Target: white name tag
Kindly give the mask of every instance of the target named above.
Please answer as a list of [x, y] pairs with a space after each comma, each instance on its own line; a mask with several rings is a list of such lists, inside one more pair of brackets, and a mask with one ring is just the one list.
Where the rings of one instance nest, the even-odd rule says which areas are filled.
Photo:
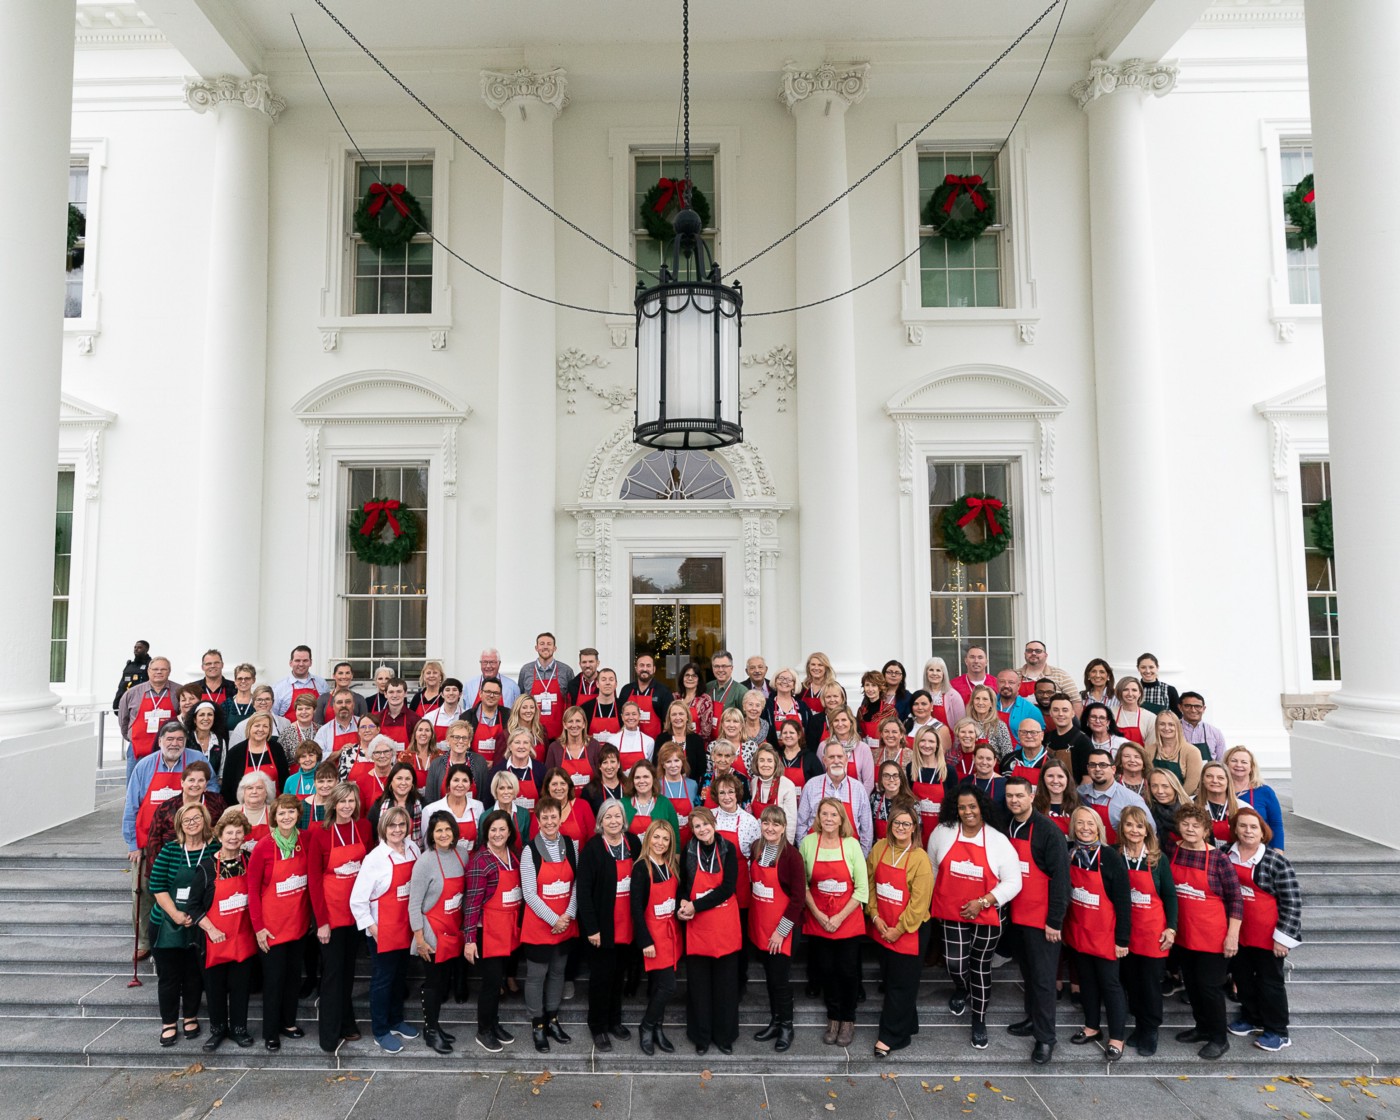
[[1024, 877], [1030, 875], [1030, 862], [1023, 860], [1020, 863], [1021, 872]]
[[183, 902], [188, 902], [191, 894], [191, 887], [186, 886], [177, 889], [175, 896], [176, 903]]
[[542, 885], [540, 893], [542, 897], [549, 898], [557, 898], [566, 896], [571, 893], [572, 886], [572, 882], [556, 881]]
[[167, 788], [151, 789], [149, 796], [149, 800], [153, 803], [158, 804], [162, 804], [174, 798], [181, 796], [181, 788]]
[[675, 912], [676, 906], [674, 899], [668, 899], [653, 906], [653, 912], [656, 918], [663, 919], [670, 917]]
[[334, 873], [338, 877], [347, 878], [351, 878], [357, 875], [361, 868], [361, 861], [356, 860], [343, 863], [337, 866]]
[[542, 715], [549, 715], [552, 711], [554, 700], [553, 695], [547, 691], [538, 695], [538, 704]]
[[522, 888], [518, 886], [507, 890], [503, 893], [501, 901], [503, 906], [513, 906], [518, 905], [523, 901]]
[[1100, 902], [1100, 895], [1088, 891], [1080, 887], [1073, 887], [1071, 891], [1071, 899], [1080, 905], [1090, 908], [1095, 909], [1099, 908]]
[[1254, 900], [1255, 894], [1253, 887], [1241, 884], [1241, 894], [1243, 899], [1250, 900]]
[[630, 896], [631, 884], [630, 876], [619, 879], [617, 882], [616, 891], [616, 895], [626, 895]]
[[955, 861], [950, 862], [950, 872], [954, 875], [965, 878], [974, 879], [980, 882], [983, 878], [983, 869], [976, 863], [969, 861]]
[[163, 720], [171, 717], [171, 713], [165, 709], [155, 709], [146, 713], [145, 720], [147, 733], [154, 734], [158, 731]]
[[817, 882], [816, 886], [819, 891], [825, 894], [836, 895], [845, 893], [846, 888], [846, 884], [841, 881], [833, 879], [824, 879]]
[[902, 905], [905, 897], [904, 891], [889, 883], [877, 882], [875, 886], [877, 897], [890, 903]]
[[276, 883], [276, 893], [279, 897], [304, 891], [307, 887], [308, 879], [306, 875], [293, 875]]
[[247, 894], [241, 893], [235, 893], [220, 901], [219, 910], [221, 916], [245, 911], [247, 907]]
[[464, 897], [461, 891], [444, 901], [444, 912], [450, 914], [459, 911]]
[[760, 882], [756, 881], [752, 883], [752, 897], [766, 901], [773, 901], [775, 898], [775, 889]]
[[396, 898], [400, 900], [404, 900], [408, 899], [410, 892], [410, 884], [401, 884], [396, 889]]

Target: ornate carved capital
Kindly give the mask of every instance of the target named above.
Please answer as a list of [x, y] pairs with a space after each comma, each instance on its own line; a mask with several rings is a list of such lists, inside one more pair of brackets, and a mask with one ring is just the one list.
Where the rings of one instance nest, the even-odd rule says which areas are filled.
[[190, 108], [200, 113], [214, 110], [223, 104], [237, 103], [251, 110], [263, 113], [274, 123], [286, 106], [286, 102], [273, 93], [266, 75], [256, 75], [246, 79], [229, 76], [207, 79], [193, 79], [186, 82], [184, 88], [185, 99]]
[[554, 109], [556, 115], [562, 112], [569, 102], [566, 71], [561, 68], [540, 72], [523, 67], [511, 72], [481, 71], [481, 95], [486, 104], [493, 109], [503, 112], [506, 106], [514, 100], [523, 98], [536, 100]]
[[780, 99], [790, 110], [798, 103], [818, 93], [830, 93], [839, 96], [847, 106], [859, 103], [868, 93], [869, 64], [836, 64], [824, 62], [814, 69], [804, 70], [790, 63], [784, 66]]
[[1122, 89], [1131, 89], [1159, 97], [1164, 96], [1174, 88], [1179, 72], [1176, 66], [1160, 63], [1153, 63], [1140, 59], [1130, 59], [1117, 64], [1101, 59], [1091, 61], [1088, 77], [1074, 84], [1069, 91], [1083, 110], [1100, 97]]

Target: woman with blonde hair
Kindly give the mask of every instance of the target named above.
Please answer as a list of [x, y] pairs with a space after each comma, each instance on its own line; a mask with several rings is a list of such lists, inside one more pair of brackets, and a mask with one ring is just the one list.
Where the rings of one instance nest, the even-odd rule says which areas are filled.
[[1136, 677], [1126, 676], [1117, 681], [1114, 694], [1118, 701], [1115, 719], [1119, 734], [1130, 741], [1150, 749], [1155, 741], [1155, 714], [1140, 706], [1144, 688]]
[[951, 686], [951, 679], [946, 662], [942, 657], [932, 657], [924, 665], [922, 687], [929, 693], [932, 700], [934, 716], [947, 726], [952, 727], [966, 715], [966, 709], [962, 698]]
[[420, 718], [428, 716], [442, 705], [442, 688], [446, 675], [442, 662], [437, 660], [426, 660], [420, 670], [418, 690], [407, 700], [409, 708], [418, 714]]
[[647, 1003], [638, 1027], [639, 1047], [645, 1055], [652, 1056], [658, 1048], [669, 1055], [675, 1047], [664, 1034], [663, 1022], [666, 1003], [676, 990], [676, 969], [681, 953], [681, 938], [677, 916], [680, 876], [678, 847], [674, 833], [665, 822], [654, 820], [642, 837], [639, 856], [634, 863], [630, 888], [634, 945], [642, 952], [644, 970], [648, 975]]
[[788, 842], [795, 842], [795, 830], [799, 790], [784, 772], [783, 759], [777, 748], [769, 744], [762, 744], [755, 753], [750, 785], [750, 799], [747, 806], [749, 812], [761, 819], [764, 809], [775, 806], [784, 812], [787, 822]]
[[1147, 761], [1147, 750], [1133, 741], [1120, 746], [1115, 762], [1116, 780], [1126, 788], [1142, 797], [1145, 802], [1148, 797], [1147, 783], [1150, 778], [1151, 768]]
[[1256, 758], [1247, 746], [1237, 745], [1225, 751], [1222, 761], [1231, 778], [1232, 790], [1239, 805], [1246, 805], [1256, 810], [1268, 826], [1269, 836], [1266, 847], [1281, 851], [1284, 847], [1284, 826], [1280, 804], [1273, 789], [1262, 782]]
[[1222, 847], [1231, 839], [1231, 821], [1240, 807], [1230, 773], [1223, 763], [1213, 761], [1203, 764], [1200, 784], [1194, 796], [1195, 803], [1209, 813], [1212, 821], [1211, 833], [1218, 847]]
[[[892, 762], [902, 770], [907, 769], [913, 759], [912, 741], [906, 736], [903, 720], [896, 713], [889, 713], [879, 720], [875, 735], [871, 738], [875, 745], [872, 748], [874, 765], [877, 769], [886, 762]], [[936, 731], [936, 727], [928, 729]]]
[[773, 677], [773, 693], [770, 706], [775, 735], [780, 731], [783, 723], [792, 722], [797, 725], [805, 742], [807, 722], [812, 713], [797, 695], [798, 679], [793, 669], [785, 667], [778, 670]]
[[536, 761], [543, 761], [549, 738], [540, 717], [538, 701], [532, 696], [527, 695], [519, 698], [511, 710], [506, 729], [507, 741], [518, 730], [528, 730], [532, 736], [533, 748], [533, 756]]
[[722, 1054], [730, 1054], [738, 1033], [738, 968], [743, 946], [742, 921], [735, 893], [738, 882], [738, 853], [731, 842], [718, 832], [715, 815], [706, 807], [693, 808], [689, 820], [692, 837], [682, 854], [676, 915], [685, 925], [685, 950], [687, 970], [687, 1034], [700, 1055], [707, 1053], [712, 1042]]
[[1134, 1025], [1125, 1042], [1136, 1047], [1139, 1056], [1151, 1057], [1156, 1051], [1162, 1017], [1162, 987], [1167, 957], [1175, 940], [1177, 920], [1177, 897], [1168, 859], [1164, 859], [1146, 813], [1137, 806], [1127, 806], [1120, 815], [1118, 849], [1127, 867], [1131, 906], [1131, 927], [1128, 955], [1120, 961], [1120, 977]]
[[813, 652], [806, 661], [806, 675], [801, 683], [801, 699], [814, 714], [819, 716], [824, 712], [823, 691], [827, 685], [836, 681], [836, 674], [832, 663], [826, 654], [819, 652]]
[[914, 755], [908, 766], [909, 783], [921, 820], [921, 843], [926, 845], [938, 824], [941, 807], [945, 794], [957, 786], [956, 775], [950, 775], [944, 756], [941, 739], [935, 728], [930, 727], [917, 734], [914, 745]]
[[411, 835], [411, 814], [400, 805], [388, 805], [380, 814], [378, 825], [379, 844], [365, 856], [350, 895], [349, 906], [359, 928], [366, 933], [372, 964], [369, 998], [373, 1039], [380, 1048], [391, 1054], [402, 1051], [402, 1039], [416, 1039], [420, 1032], [404, 1020], [404, 1006], [407, 993], [407, 969], [413, 940], [409, 914], [410, 885], [419, 850]]
[[[1093, 808], [1084, 805], [1074, 811], [1071, 821], [1070, 899], [1064, 922], [1063, 937], [1072, 952], [1081, 989], [1085, 1025], [1071, 1037], [1071, 1043], [1079, 1046], [1093, 1041], [1102, 1046], [1109, 1063], [1120, 1060], [1125, 1046], [1127, 1003], [1120, 976], [1119, 961], [1129, 953], [1132, 909], [1127, 871], [1123, 856], [1105, 842], [1104, 824]], [[1100, 1028], [1100, 1003], [1107, 1013], [1107, 1046]]]
[[325, 819], [308, 831], [308, 887], [320, 953], [318, 1020], [319, 1043], [323, 1051], [333, 1054], [342, 1041], [358, 1041], [361, 1036], [353, 1007], [355, 964], [361, 938], [349, 901], [359, 871], [365, 857], [374, 844], [367, 819], [362, 816], [360, 788], [352, 782], [340, 782], [328, 796]]
[[997, 716], [996, 693], [987, 685], [977, 685], [972, 689], [968, 705], [968, 717], [978, 729], [978, 742], [987, 742], [993, 749], [998, 760], [1011, 752], [1012, 745], [1008, 728]]
[[194, 933], [197, 917], [191, 910], [191, 894], [202, 864], [217, 852], [208, 811], [202, 804], [182, 805], [174, 814], [174, 836], [157, 854], [151, 866], [149, 885], [155, 904], [150, 913], [150, 940], [158, 974], [158, 994], [162, 1023], [160, 1046], [172, 1047], [178, 1039], [177, 1016], [183, 1005], [183, 1036], [191, 1040], [200, 1034], [198, 1016], [203, 990], [203, 977]]
[[860, 943], [865, 930], [863, 911], [869, 897], [867, 865], [843, 802], [834, 797], [822, 797], [816, 808], [814, 829], [800, 840], [799, 849], [807, 872], [805, 932], [808, 936], [812, 976], [821, 978], [829, 1022], [823, 1040], [827, 1045], [849, 1046], [854, 1037], [854, 1019], [860, 981]]

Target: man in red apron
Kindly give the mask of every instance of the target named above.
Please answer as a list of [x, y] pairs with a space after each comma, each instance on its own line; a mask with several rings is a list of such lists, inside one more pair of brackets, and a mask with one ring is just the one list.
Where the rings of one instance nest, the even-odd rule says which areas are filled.
[[985, 649], [975, 646], [969, 648], [964, 656], [965, 673], [953, 679], [950, 683], [950, 687], [959, 694], [965, 704], [969, 704], [973, 687], [984, 685], [996, 691], [996, 681], [988, 671], [989, 660]]
[[289, 662], [290, 674], [273, 685], [274, 697], [273, 712], [291, 720], [295, 719], [294, 705], [299, 695], [310, 695], [314, 701], [330, 689], [325, 680], [311, 673], [312, 653], [308, 646], [300, 645], [292, 650]]
[[385, 693], [386, 705], [380, 713], [380, 733], [390, 738], [402, 747], [407, 745], [409, 732], [416, 721], [416, 715], [407, 703], [407, 684], [402, 678], [394, 677], [388, 683]]
[[355, 694], [348, 689], [337, 688], [331, 699], [333, 718], [318, 729], [314, 740], [322, 748], [323, 757], [328, 758], [333, 754], [354, 747], [358, 740], [358, 726], [355, 708]]
[[228, 699], [235, 694], [234, 683], [223, 676], [224, 663], [221, 653], [216, 648], [205, 651], [201, 661], [203, 679], [198, 684], [201, 690], [201, 699], [210, 701], [221, 709]]
[[639, 653], [634, 664], [635, 685], [630, 683], [622, 688], [619, 698], [623, 702], [631, 700], [637, 703], [641, 713], [641, 730], [653, 739], [659, 737], [662, 727], [662, 720], [673, 699], [672, 693], [665, 685], [655, 680], [655, 661], [650, 653]]
[[578, 652], [578, 675], [574, 678], [569, 691], [569, 703], [573, 706], [579, 706], [597, 694], [600, 656], [596, 648], [586, 647]]
[[597, 675], [595, 692], [591, 698], [583, 702], [581, 706], [588, 720], [587, 731], [590, 738], [619, 732], [621, 728], [621, 704], [617, 694], [617, 679], [615, 671], [609, 668], [602, 668]]
[[556, 641], [552, 634], [544, 632], [537, 636], [535, 647], [537, 657], [535, 661], [527, 663], [520, 671], [518, 683], [521, 695], [533, 695], [538, 703], [540, 719], [545, 729], [547, 742], [558, 738], [562, 730], [562, 720], [574, 674], [570, 666], [555, 659]]
[[368, 709], [365, 699], [354, 691], [354, 667], [348, 662], [339, 662], [335, 667], [332, 675], [330, 691], [318, 698], [314, 719], [317, 724], [324, 724], [330, 720], [335, 695], [342, 690], [347, 691], [352, 695], [353, 715], [357, 716], [365, 713]]
[[155, 747], [156, 733], [165, 721], [175, 717], [177, 710], [176, 693], [181, 686], [170, 680], [170, 661], [165, 656], [153, 657], [147, 667], [147, 681], [131, 688], [123, 694], [118, 709], [119, 725], [123, 739], [129, 744], [126, 754], [127, 764], [127, 778], [129, 782], [136, 761], [149, 755]]
[[716, 652], [711, 656], [711, 667], [714, 677], [706, 689], [713, 702], [715, 710], [714, 727], [711, 738], [718, 738], [724, 709], [731, 708], [742, 711], [742, 701], [747, 689], [743, 684], [734, 680], [733, 675], [734, 664], [732, 654], [724, 649]]
[[1099, 815], [1105, 826], [1106, 839], [1109, 844], [1117, 844], [1117, 824], [1123, 808], [1133, 804], [1143, 810], [1147, 817], [1149, 827], [1155, 829], [1152, 815], [1142, 798], [1116, 781], [1112, 756], [1106, 749], [1096, 747], [1089, 750], [1087, 758], [1087, 778], [1078, 788], [1077, 792], [1081, 801]]
[[486, 680], [482, 684], [477, 705], [468, 711], [464, 718], [472, 725], [472, 749], [490, 764], [498, 757], [504, 754], [507, 722], [509, 713], [502, 706], [503, 695], [501, 682], [496, 680]]
[[1026, 777], [1014, 776], [1006, 779], [1005, 798], [1011, 818], [1007, 833], [1021, 864], [1022, 890], [1010, 903], [1011, 931], [1009, 946], [1023, 976], [1025, 1017], [1009, 1026], [1007, 1031], [1015, 1037], [1034, 1037], [1032, 1060], [1040, 1066], [1050, 1062], [1056, 1042], [1056, 981], [1060, 954], [1061, 932], [1069, 896], [1069, 859], [1066, 838], [1053, 821], [1032, 809], [1033, 789]]
[[869, 796], [852, 774], [848, 778], [846, 752], [833, 750], [823, 758], [825, 769], [824, 773], [807, 781], [803, 786], [800, 794], [797, 820], [796, 839], [800, 841], [814, 826], [817, 807], [823, 797], [833, 797], [840, 801], [845, 808], [863, 852], [868, 855], [874, 841], [874, 830]]

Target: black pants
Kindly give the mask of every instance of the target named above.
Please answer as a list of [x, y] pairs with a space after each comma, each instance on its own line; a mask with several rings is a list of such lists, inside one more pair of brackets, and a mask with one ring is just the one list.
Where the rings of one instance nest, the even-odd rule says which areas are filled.
[[1227, 962], [1222, 953], [1183, 949], [1178, 946], [1178, 950], [1184, 984], [1191, 1005], [1197, 1031], [1206, 1036], [1209, 1041], [1223, 1043], [1227, 1041], [1227, 1024], [1225, 998], [1223, 988], [1227, 974]]
[[1130, 953], [1120, 963], [1120, 975], [1136, 1031], [1155, 1034], [1160, 1027], [1163, 1017], [1163, 1004], [1161, 986], [1165, 971], [1166, 958], [1153, 958]]
[[812, 936], [808, 939], [810, 967], [822, 985], [828, 1019], [840, 1021], [854, 1021], [860, 980], [860, 937], [839, 938]]
[[477, 1032], [486, 1032], [500, 1026], [499, 1010], [500, 998], [500, 989], [503, 984], [506, 968], [510, 958], [505, 956], [483, 957], [478, 956], [477, 968], [480, 984], [477, 1006]]
[[718, 957], [689, 954], [685, 957], [687, 973], [687, 1036], [698, 1046], [707, 1046], [712, 1043], [732, 1047], [738, 1035], [737, 967], [739, 954], [735, 952]]
[[277, 1039], [283, 1029], [295, 1026], [301, 973], [301, 941], [299, 939], [282, 945], [274, 945], [261, 955], [263, 974], [263, 1034], [265, 1039]]
[[923, 953], [908, 954], [897, 952], [884, 945], [879, 945], [885, 988], [877, 1038], [893, 1051], [908, 1045], [912, 1037], [919, 1029], [917, 1002], [923, 962]]
[[1242, 1007], [1242, 1018], [1265, 1031], [1287, 1037], [1289, 1032], [1289, 1008], [1284, 979], [1284, 958], [1276, 957], [1272, 950], [1240, 945], [1237, 956], [1230, 961], [1229, 970], [1234, 979]]
[[253, 958], [240, 962], [232, 962], [206, 967], [204, 971], [204, 986], [207, 994], [211, 1028], [218, 1027], [228, 1030], [239, 1029], [247, 1030]]
[[791, 955], [782, 953], [769, 953], [765, 947], [753, 946], [753, 954], [761, 959], [764, 970], [770, 1009], [770, 1018], [780, 1022], [792, 1023], [794, 1011], [794, 995], [791, 980]]
[[648, 999], [642, 1021], [643, 1027], [659, 1027], [663, 1024], [666, 1005], [676, 991], [677, 985], [676, 968], [672, 967], [647, 971], [648, 985]]
[[439, 1016], [442, 1005], [453, 989], [463, 960], [455, 955], [443, 961], [424, 961], [425, 972], [422, 989], [422, 1004], [426, 1029], [440, 1030]]
[[1003, 940], [1016, 959], [1023, 979], [1025, 1016], [1031, 1020], [1034, 1040], [1039, 1043], [1052, 1043], [1056, 1041], [1056, 979], [1059, 967], [1060, 943], [1047, 941], [1043, 928], [1013, 924], [1009, 928], [1013, 933]]
[[630, 946], [605, 944], [597, 947], [588, 946], [590, 962], [587, 1022], [590, 1033], [595, 1035], [605, 1033], [609, 1027], [620, 1025], [622, 1010], [622, 958]]
[[353, 1005], [353, 988], [355, 976], [355, 963], [363, 935], [354, 925], [332, 928], [329, 942], [321, 947], [318, 1020], [319, 1042], [323, 1050], [333, 1051], [345, 1035], [359, 1032]]
[[1100, 1005], [1105, 1009], [1108, 1023], [1106, 1038], [1120, 1040], [1125, 1039], [1127, 1008], [1126, 997], [1119, 974], [1119, 961], [1076, 951], [1075, 959], [1080, 980], [1085, 1027], [1098, 1032], [1101, 1026]]
[[193, 947], [185, 948], [153, 948], [152, 952], [158, 975], [157, 993], [162, 1024], [176, 1023], [183, 1005], [183, 1018], [197, 1018], [199, 1012], [203, 988], [203, 973], [197, 952]]

